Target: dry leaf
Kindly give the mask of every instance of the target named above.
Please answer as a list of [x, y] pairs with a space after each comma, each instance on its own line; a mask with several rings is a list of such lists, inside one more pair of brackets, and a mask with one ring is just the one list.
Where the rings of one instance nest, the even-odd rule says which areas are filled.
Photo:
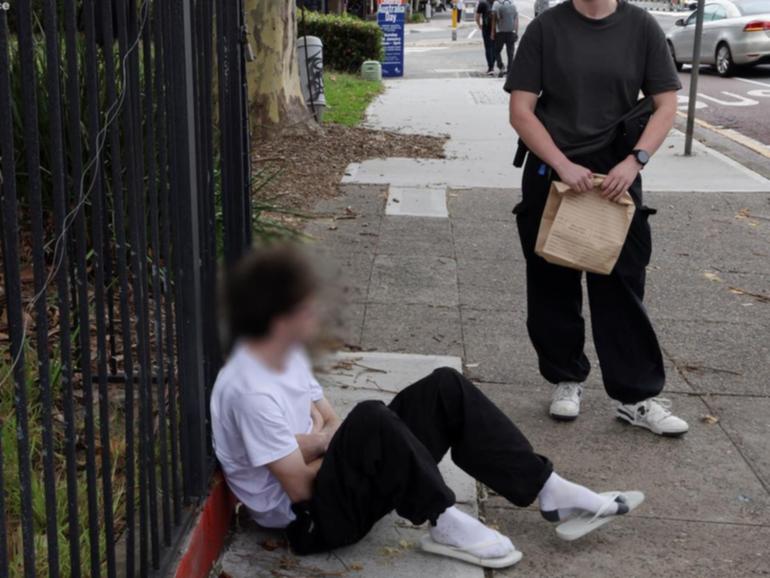
[[286, 542], [282, 540], [274, 539], [270, 538], [265, 540], [260, 543], [261, 547], [266, 550], [271, 552], [280, 548], [286, 547]]
[[719, 422], [719, 418], [715, 416], [711, 415], [705, 415], [701, 417], [701, 421], [709, 425], [714, 425], [718, 423]]
[[713, 272], [707, 271], [703, 272], [703, 276], [707, 279], [711, 281], [717, 282], [721, 282], [723, 281], [719, 276], [719, 275]]

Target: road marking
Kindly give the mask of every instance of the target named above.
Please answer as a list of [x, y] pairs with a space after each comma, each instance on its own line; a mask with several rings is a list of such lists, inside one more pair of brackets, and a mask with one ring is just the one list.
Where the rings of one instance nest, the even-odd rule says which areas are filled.
[[761, 86], [768, 88], [770, 88], [770, 83], [767, 83], [759, 81], [738, 77], [734, 77], [735, 80], [738, 80], [744, 82]]
[[456, 69], [433, 69], [433, 72], [438, 73], [462, 73], [475, 72], [479, 72], [479, 68], [460, 68]]
[[[718, 127], [698, 118], [695, 118], [695, 123], [702, 127], [710, 130], [746, 147], [767, 158], [770, 158], [770, 147], [758, 141], [740, 133], [733, 129], [727, 129]], [[687, 114], [680, 111], [676, 114], [683, 118], [687, 118]]]
[[732, 97], [736, 100], [732, 101], [725, 101], [702, 93], [698, 93], [698, 97], [724, 106], [741, 107], [754, 106], [759, 104], [758, 101], [727, 91], [721, 91], [722, 94]]
[[477, 28], [475, 29], [473, 29], [468, 36], [467, 39], [472, 39], [478, 30]]

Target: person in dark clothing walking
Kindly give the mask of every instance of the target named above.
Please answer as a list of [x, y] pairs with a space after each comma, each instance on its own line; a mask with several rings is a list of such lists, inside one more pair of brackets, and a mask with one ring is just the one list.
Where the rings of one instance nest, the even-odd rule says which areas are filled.
[[510, 70], [513, 60], [515, 44], [518, 39], [519, 20], [518, 16], [518, 12], [512, 0], [494, 0], [492, 7], [492, 38], [495, 44], [496, 59], [501, 70], [499, 76], [502, 77], [505, 75], [505, 70], [502, 66], [502, 58], [501, 56], [502, 48], [506, 47], [507, 67]]
[[290, 248], [277, 248], [246, 256], [228, 276], [225, 291], [227, 317], [234, 348], [218, 376], [211, 395], [211, 415], [214, 449], [230, 488], [260, 526], [286, 529], [292, 549], [299, 554], [317, 553], [352, 544], [364, 537], [378, 520], [393, 510], [415, 524], [432, 523], [421, 543], [424, 550], [488, 567], [512, 566], [522, 557], [508, 538], [455, 507], [455, 496], [440, 474], [438, 464], [449, 450], [457, 466], [521, 508], [537, 500], [544, 517], [552, 522], [578, 515], [556, 528], [577, 527], [578, 532], [565, 537], [572, 540], [629, 511], [644, 499], [639, 492], [599, 494], [559, 477], [548, 459], [536, 453], [524, 435], [478, 388], [453, 369], [441, 368], [402, 390], [388, 405], [376, 400], [359, 403], [344, 421], [339, 419], [314, 376], [303, 347], [317, 332], [316, 293], [318, 288], [306, 260]]
[[[510, 122], [529, 151], [522, 182], [523, 201], [514, 209], [527, 269], [528, 332], [539, 357], [540, 371], [546, 380], [556, 385], [550, 409], [552, 418], [571, 421], [577, 417], [590, 364], [584, 353], [581, 272], [548, 263], [533, 251], [551, 180], [559, 179], [579, 194], [593, 188], [593, 174], [608, 174], [602, 185], [605, 198], [615, 201], [627, 189], [638, 206], [627, 239], [611, 275], [586, 274], [594, 341], [606, 391], [617, 403], [616, 417], [661, 435], [678, 436], [689, 430], [686, 422], [670, 413], [670, 401], [659, 397], [666, 379], [658, 340], [643, 304], [646, 268], [651, 257], [651, 233], [647, 218], [655, 211], [643, 205], [641, 171], [663, 142], [672, 126], [677, 106], [676, 92], [681, 86], [660, 27], [650, 14], [624, 0], [570, 0], [548, 10], [528, 25], [504, 87], [510, 94]], [[648, 103], [651, 113], [624, 124], [622, 120]], [[638, 104], [640, 90], [648, 99]]]
[[492, 31], [492, 18], [491, 3], [495, 0], [479, 0], [476, 10], [476, 23], [482, 32], [485, 54], [487, 65], [487, 75], [492, 76], [494, 73], [494, 66], [496, 62], [500, 71], [504, 70], [500, 54], [500, 50], [497, 50]]

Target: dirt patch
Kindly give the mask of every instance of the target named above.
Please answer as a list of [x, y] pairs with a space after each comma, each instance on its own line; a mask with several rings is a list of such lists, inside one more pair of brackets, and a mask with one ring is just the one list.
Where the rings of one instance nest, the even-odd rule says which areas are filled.
[[419, 158], [444, 158], [444, 147], [447, 137], [405, 134], [329, 124], [319, 128], [296, 127], [286, 129], [272, 137], [254, 143], [253, 160], [258, 182], [268, 176], [275, 175], [255, 193], [258, 199], [269, 199], [280, 207], [304, 211], [309, 209], [319, 200], [335, 196], [346, 167], [351, 163], [374, 158], [398, 157]]

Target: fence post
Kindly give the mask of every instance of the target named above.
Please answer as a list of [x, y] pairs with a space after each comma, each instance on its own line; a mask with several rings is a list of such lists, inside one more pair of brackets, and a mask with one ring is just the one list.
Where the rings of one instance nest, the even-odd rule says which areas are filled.
[[204, 496], [208, 479], [207, 472], [205, 388], [202, 297], [200, 229], [197, 168], [198, 154], [196, 146], [194, 89], [192, 7], [190, 0], [173, 0], [173, 13], [180, 25], [172, 27], [172, 61], [176, 71], [171, 92], [174, 121], [173, 145], [176, 150], [175, 179], [171, 186], [177, 188], [173, 196], [176, 201], [177, 225], [175, 253], [175, 280], [178, 302], [177, 314], [181, 427], [183, 486], [185, 498], [189, 500]]
[[221, 139], [223, 225], [225, 262], [230, 265], [239, 258], [251, 243], [250, 171], [246, 74], [245, 68], [244, 47], [248, 31], [245, 25], [242, 0], [218, 0], [217, 10], [219, 67]]

